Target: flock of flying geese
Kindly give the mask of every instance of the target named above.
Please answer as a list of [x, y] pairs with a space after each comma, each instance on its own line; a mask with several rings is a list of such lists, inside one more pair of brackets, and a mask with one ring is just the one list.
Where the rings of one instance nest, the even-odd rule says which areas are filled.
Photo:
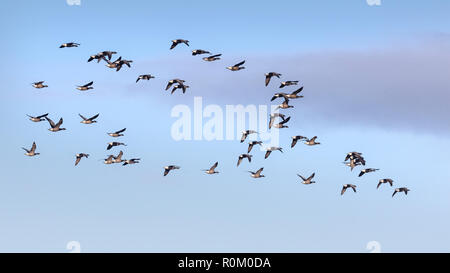
[[[102, 60], [106, 62], [107, 67], [119, 71], [124, 65], [131, 67], [132, 60], [122, 59], [121, 56], [114, 61], [111, 61], [113, 55], [118, 53], [114, 51], [103, 51], [89, 57], [88, 62], [96, 60], [98, 64]], [[303, 98], [303, 95], [299, 95], [303, 90], [303, 86], [290, 93], [279, 92], [274, 94], [270, 101], [272, 101], [282, 97], [283, 101], [275, 110], [292, 108], [295, 107], [288, 104], [291, 99]], [[63, 123], [63, 117], [56, 123], [48, 117], [48, 113], [37, 116], [33, 116], [27, 115], [32, 122], [39, 122], [47, 120], [50, 126], [49, 131], [54, 132], [62, 131], [67, 129], [61, 127]], [[286, 124], [290, 121], [291, 117], [278, 112], [270, 114], [269, 128], [289, 128]], [[346, 156], [344, 162], [349, 167], [351, 171], [358, 166], [366, 166], [366, 161], [360, 152], [349, 152]], [[106, 164], [122, 163], [123, 166], [139, 163], [140, 158], [122, 159], [123, 151], [120, 151], [117, 156], [110, 155], [102, 161]], [[303, 141], [305, 145], [312, 146], [321, 144], [317, 141], [317, 135], [310, 138], [300, 135], [292, 136], [291, 148], [294, 148], [299, 141]], [[171, 95], [179, 88], [184, 94], [189, 86], [181, 79], [172, 79], [168, 81], [165, 90], [169, 90], [172, 86]], [[250, 153], [255, 145], [262, 145], [262, 141], [249, 141], [247, 152], [238, 156], [237, 167], [246, 159], [251, 162], [252, 156]], [[213, 54], [208, 51], [200, 49], [196, 49], [191, 51], [193, 56], [206, 54], [210, 55], [201, 59], [208, 62], [220, 60], [221, 54]], [[280, 78], [282, 74], [274, 72], [265, 73], [265, 86], [268, 86], [273, 77]], [[313, 179], [316, 173], [312, 173], [307, 179], [299, 174], [297, 174], [303, 184], [308, 185], [316, 183]], [[80, 114], [82, 124], [92, 124], [97, 122], [98, 114], [91, 117], [87, 118]], [[26, 151], [25, 155], [32, 157], [40, 154], [36, 152], [37, 145], [34, 141], [30, 149], [22, 148]], [[275, 151], [283, 152], [282, 147], [267, 147], [264, 158], [266, 159]], [[226, 67], [228, 70], [237, 71], [244, 69], [245, 60], [234, 65]], [[177, 45], [182, 44], [189, 46], [189, 41], [182, 39], [172, 40], [172, 44], [170, 50], [174, 49]], [[93, 89], [93, 81], [76, 87], [77, 90], [86, 91]], [[209, 169], [201, 170], [208, 174], [219, 174], [216, 170], [219, 162], [215, 162]], [[250, 134], [257, 134], [258, 132], [254, 130], [245, 130], [242, 134], [240, 142], [243, 143]], [[265, 176], [262, 174], [263, 167], [255, 171], [248, 171], [253, 178], [261, 178]], [[164, 166], [164, 176], [168, 175], [171, 171], [180, 169], [180, 167], [175, 165]], [[75, 167], [79, 164], [82, 158], [88, 158], [89, 154], [83, 153], [75, 154]], [[350, 184], [344, 184], [341, 190], [341, 196], [345, 193], [348, 188], [352, 189], [356, 194], [356, 185]], [[126, 128], [107, 134], [113, 138], [117, 138], [123, 136]], [[279, 88], [297, 85], [299, 81], [281, 81]], [[394, 181], [389, 178], [379, 179], [377, 189], [383, 184], [387, 183], [392, 187]], [[110, 150], [114, 147], [127, 145], [121, 142], [114, 141], [108, 143], [107, 150]], [[155, 78], [153, 75], [147, 74], [137, 76], [136, 83], [140, 80], [149, 80]], [[39, 89], [48, 87], [43, 80], [32, 84], [33, 87]], [[359, 176], [380, 170], [373, 168], [365, 168], [360, 171]], [[392, 197], [397, 193], [402, 192], [406, 195], [410, 190], [405, 187], [401, 187], [394, 190]], [[80, 44], [73, 42], [61, 44], [60, 48], [78, 47]], [[275, 122], [278, 118], [279, 122]]]

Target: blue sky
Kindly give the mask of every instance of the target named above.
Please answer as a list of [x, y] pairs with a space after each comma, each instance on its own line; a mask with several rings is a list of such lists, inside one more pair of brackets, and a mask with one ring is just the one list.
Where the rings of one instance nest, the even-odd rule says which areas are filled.
[[[0, 252], [67, 252], [65, 246], [70, 241], [79, 241], [84, 252], [365, 252], [368, 241], [379, 241], [383, 252], [449, 252], [450, 177], [448, 155], [450, 151], [449, 88], [450, 40], [449, 1], [382, 1], [381, 6], [368, 6], [364, 0], [340, 1], [232, 1], [212, 3], [208, 1], [176, 1], [155, 3], [148, 1], [81, 1], [81, 6], [70, 6], [61, 1], [5, 1], [2, 5], [8, 12], [1, 17], [2, 52], [0, 109], [3, 119], [0, 188]], [[278, 79], [264, 88], [264, 72], [280, 71], [283, 80], [300, 80], [305, 98], [292, 103], [295, 107], [284, 112], [292, 116], [288, 129], [279, 132], [284, 154], [274, 153], [265, 161], [263, 152], [255, 150], [253, 163], [235, 166], [238, 155], [246, 151], [248, 145], [233, 141], [173, 141], [170, 134], [172, 124], [171, 109], [178, 104], [192, 105], [194, 96], [201, 96], [204, 104], [267, 104], [277, 89]], [[104, 165], [100, 160], [110, 153], [105, 148], [111, 138], [105, 134], [126, 127], [124, 157], [141, 157], [143, 162], [132, 166]], [[86, 62], [89, 56], [103, 50], [116, 50], [119, 56], [133, 60], [132, 67], [116, 72], [100, 64]], [[358, 179], [358, 170], [350, 172], [342, 163], [346, 153], [355, 150], [364, 153], [368, 166], [382, 169]], [[46, 122], [32, 123], [25, 114], [37, 115], [49, 112], [53, 120], [63, 117], [67, 131], [50, 133]], [[169, 95], [164, 89], [167, 80], [176, 77], [184, 78], [191, 87], [185, 95]], [[189, 54], [196, 47], [224, 54], [219, 62], [207, 63]], [[310, 147], [301, 144], [290, 150], [290, 136], [297, 135], [319, 136], [320, 146]], [[411, 194], [391, 197], [393, 189], [385, 184], [376, 191], [377, 180], [389, 177], [395, 180], [394, 187], [407, 186]], [[100, 112], [98, 123], [91, 126], [79, 124], [78, 112], [88, 117]], [[306, 176], [315, 171], [317, 184], [309, 186], [300, 184], [296, 173]], [[39, 157], [25, 157], [20, 147], [30, 147], [34, 140], [38, 145]], [[191, 47], [181, 45], [170, 52], [171, 39], [188, 38]], [[264, 167], [265, 178], [254, 180], [245, 171]], [[339, 194], [343, 183], [357, 184], [358, 193]], [[230, 72], [223, 67], [247, 60], [244, 71]], [[82, 94], [74, 87], [94, 80], [94, 90]], [[209, 176], [200, 172], [217, 161], [220, 174]], [[163, 178], [163, 165], [177, 164], [182, 168]], [[90, 158], [73, 167], [75, 153], [90, 153]], [[31, 88], [30, 83], [44, 79], [50, 88], [39, 90]], [[152, 73], [157, 78], [135, 84], [137, 75]], [[60, 49], [59, 44], [71, 41], [79, 42], [81, 47]]]

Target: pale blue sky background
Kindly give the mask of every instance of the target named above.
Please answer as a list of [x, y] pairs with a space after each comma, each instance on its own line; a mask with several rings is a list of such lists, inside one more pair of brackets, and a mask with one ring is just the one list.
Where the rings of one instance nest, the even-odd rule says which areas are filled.
[[[2, 53], [0, 107], [3, 123], [0, 140], [3, 144], [0, 162], [0, 252], [66, 252], [67, 241], [79, 241], [83, 252], [366, 252], [367, 241], [379, 241], [383, 252], [449, 252], [450, 177], [449, 164], [450, 145], [449, 94], [450, 40], [449, 1], [383, 1], [381, 6], [368, 6], [365, 0], [337, 1], [159, 1], [81, 1], [81, 6], [70, 6], [61, 1], [4, 1], [2, 5], [0, 49]], [[292, 103], [290, 128], [280, 132], [285, 154], [274, 153], [265, 161], [263, 152], [253, 150], [254, 162], [235, 167], [237, 155], [246, 151], [248, 145], [233, 141], [173, 141], [170, 135], [172, 107], [178, 104], [192, 105], [194, 96], [203, 96], [203, 104], [266, 104], [277, 89], [279, 79], [264, 88], [264, 72], [279, 71], [285, 80], [300, 80], [304, 87], [304, 99]], [[142, 157], [141, 164], [124, 167], [117, 165], [107, 166], [98, 161], [108, 155], [105, 144], [112, 139], [105, 133], [126, 127], [124, 157]], [[86, 62], [89, 56], [103, 50], [113, 50], [134, 63], [117, 73], [101, 64]], [[364, 153], [368, 166], [382, 169], [358, 179], [358, 170], [350, 172], [342, 163], [346, 153], [355, 149]], [[31, 123], [25, 114], [38, 115], [47, 112], [53, 120], [63, 116], [67, 131], [54, 134], [48, 131], [48, 123]], [[185, 95], [170, 95], [163, 90], [167, 81], [175, 76], [185, 79], [191, 87]], [[190, 50], [200, 48], [223, 54], [222, 61], [207, 63], [190, 55]], [[319, 135], [320, 146], [308, 147], [300, 143], [290, 150], [290, 135]], [[386, 185], [376, 190], [378, 178], [394, 178], [394, 187], [408, 186], [411, 194], [391, 197], [393, 189]], [[78, 113], [88, 116], [100, 113], [98, 124], [87, 126], [79, 123]], [[20, 147], [29, 147], [33, 141], [37, 141], [40, 157], [25, 157]], [[299, 183], [297, 173], [308, 175], [315, 171], [317, 184], [306, 186]], [[245, 171], [263, 167], [266, 178], [254, 181]], [[233, 73], [223, 68], [246, 59], [246, 70]], [[179, 46], [170, 52], [170, 39], [189, 39], [191, 47]], [[200, 172], [219, 160], [219, 176], [209, 176]], [[343, 183], [357, 184], [359, 193], [339, 194]], [[85, 94], [76, 90], [74, 86], [92, 81], [95, 89]], [[162, 166], [176, 164], [183, 168], [163, 178]], [[92, 156], [74, 168], [74, 155], [81, 151]], [[147, 73], [155, 74], [156, 79], [135, 84], [136, 76]], [[30, 83], [44, 79], [50, 87], [40, 90], [32, 88]], [[79, 42], [81, 47], [60, 49], [59, 44], [71, 41]]]

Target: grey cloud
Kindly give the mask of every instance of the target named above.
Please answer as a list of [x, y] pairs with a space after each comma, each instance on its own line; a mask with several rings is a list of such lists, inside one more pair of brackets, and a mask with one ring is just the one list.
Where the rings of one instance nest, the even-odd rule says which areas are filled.
[[[293, 91], [295, 87], [279, 89], [279, 80], [274, 78], [269, 87], [264, 87], [264, 72], [275, 71], [283, 74], [282, 80], [300, 80], [300, 84], [305, 86], [304, 92], [305, 98], [301, 101], [292, 101], [296, 107], [294, 111], [299, 115], [306, 115], [311, 120], [337, 126], [374, 126], [389, 130], [395, 129], [419, 131], [426, 133], [439, 133], [450, 134], [450, 36], [445, 34], [425, 42], [402, 46], [397, 45], [379, 49], [328, 51], [305, 53], [289, 56], [259, 55], [249, 54], [245, 56], [227, 56], [225, 52], [221, 61], [207, 63], [196, 57], [179, 55], [135, 64], [137, 68], [156, 67], [161, 78], [155, 83], [161, 86], [161, 93], [166, 80], [175, 77], [185, 78], [191, 87], [189, 96], [204, 96], [204, 103], [224, 104], [268, 104], [273, 93], [280, 91]], [[236, 72], [226, 71], [225, 66], [236, 63], [242, 59], [246, 60], [247, 69]], [[190, 103], [193, 101], [184, 96], [174, 96], [169, 103]], [[128, 89], [136, 88], [129, 84]]]

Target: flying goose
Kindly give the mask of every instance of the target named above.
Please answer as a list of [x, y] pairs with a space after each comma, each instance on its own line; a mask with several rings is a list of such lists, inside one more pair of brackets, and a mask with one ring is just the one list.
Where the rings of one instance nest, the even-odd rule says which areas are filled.
[[287, 95], [288, 95], [287, 93], [279, 92], [280, 93], [275, 93], [271, 99], [271, 101], [273, 101], [278, 98], [282, 98], [287, 99]]
[[282, 74], [274, 72], [268, 72], [270, 73], [265, 73], [265, 86], [268, 86], [269, 82], [270, 82], [271, 78], [275, 76], [275, 77], [280, 78], [280, 77]]
[[280, 113], [274, 113], [270, 115], [269, 124], [269, 128], [270, 130], [273, 125], [274, 121], [276, 117], [280, 117], [284, 122], [285, 118], [285, 115]]
[[313, 177], [314, 179], [315, 173], [314, 173], [312, 174], [307, 178], [305, 178], [299, 174], [297, 174], [303, 181], [300, 183], [307, 184], [312, 184], [317, 182], [313, 181], [312, 180]]
[[185, 93], [187, 88], [189, 88], [189, 86], [187, 85], [182, 84], [184, 83], [180, 83], [176, 85], [175, 85], [172, 90], [171, 93], [172, 94], [178, 89], [182, 89], [183, 94]]
[[183, 43], [187, 45], [188, 46], [189, 46], [189, 42], [188, 40], [180, 39], [175, 39], [177, 40], [172, 40], [172, 44], [170, 48], [170, 50], [171, 50], [177, 46], [178, 44]]
[[248, 154], [241, 154], [238, 159], [237, 166], [239, 166], [243, 159], [246, 158], [248, 159], [248, 162], [251, 162], [252, 155]]
[[315, 140], [317, 139], [317, 136], [312, 137], [314, 138], [308, 139], [305, 141], [305, 144], [311, 146], [320, 144], [320, 142], [316, 142]]
[[308, 138], [300, 135], [296, 135], [298, 136], [292, 136], [292, 140], [291, 147], [292, 148], [296, 145], [298, 140], [303, 140]]
[[256, 131], [252, 130], [246, 130], [242, 132], [242, 136], [240, 141], [241, 143], [244, 142], [248, 135], [252, 134], [257, 133]]
[[286, 95], [286, 97], [290, 99], [303, 98], [303, 96], [301, 95], [297, 95], [303, 90], [303, 86], [298, 89], [289, 94]]
[[406, 196], [407, 194], [407, 192], [411, 190], [405, 187], [400, 187], [402, 188], [396, 188], [393, 193], [392, 196], [392, 197], [398, 192], [404, 192]]
[[284, 102], [275, 108], [275, 110], [279, 109], [283, 109], [294, 108], [294, 106], [289, 105], [289, 100], [286, 96]]
[[346, 192], [347, 188], [352, 188], [355, 193], [356, 193], [356, 185], [350, 184], [344, 184], [342, 189], [341, 191], [341, 195], [342, 195]]
[[60, 119], [56, 125], [51, 119], [46, 116], [45, 118], [49, 123], [51, 127], [51, 128], [47, 129], [52, 132], [57, 132], [62, 130], [66, 130], [66, 128], [60, 128], [60, 126], [61, 126], [63, 122], [63, 118], [60, 118]]
[[121, 55], [120, 57], [115, 60], [116, 61], [111, 62], [110, 60], [106, 60], [105, 58], [106, 63], [107, 62], [106, 66], [109, 68], [113, 68], [111, 69], [115, 68], [117, 69], [121, 60], [122, 60], [122, 59]]
[[36, 82], [32, 83], [32, 86], [35, 88], [39, 89], [43, 88], [48, 87], [48, 85], [44, 85], [44, 83], [43, 85], [44, 81], [38, 81], [40, 82]]
[[287, 87], [285, 86], [297, 85], [299, 81], [284, 81], [283, 83], [282, 81], [279, 87], [280, 88]]
[[177, 79], [171, 79], [173, 80], [169, 80], [167, 85], [165, 89], [166, 90], [168, 90], [172, 85], [176, 83], [180, 84], [184, 84], [185, 80]]
[[155, 77], [149, 74], [143, 74], [145, 75], [141, 75], [137, 78], [136, 83], [140, 80], [142, 79], [143, 80], [149, 80], [153, 78], [155, 78]]
[[61, 44], [59, 48], [73, 47], [77, 47], [81, 44], [73, 42], [68, 42], [70, 43], [65, 43]]
[[95, 120], [99, 115], [100, 114], [96, 114], [96, 115], [89, 118], [84, 117], [83, 115], [79, 114], [79, 116], [83, 119], [80, 123], [86, 124], [90, 124], [98, 122]]
[[164, 176], [166, 176], [171, 170], [180, 169], [180, 167], [178, 166], [171, 165], [164, 167]]
[[131, 164], [129, 165], [134, 164], [141, 163], [139, 162], [140, 158], [133, 158], [131, 159], [123, 161], [125, 162], [121, 165], [125, 166]]
[[254, 145], [260, 145], [260, 146], [262, 145], [262, 141], [251, 141], [250, 143], [249, 141], [248, 152], [249, 153], [250, 153]]
[[218, 54], [210, 56], [201, 58], [205, 61], [209, 61], [209, 62], [218, 60], [222, 59], [219, 57], [223, 54]]
[[388, 178], [384, 178], [386, 179], [380, 179], [378, 184], [377, 186], [377, 190], [380, 186], [381, 185], [385, 183], [389, 183], [392, 188], [393, 184], [393, 180]]
[[83, 157], [88, 158], [89, 156], [89, 154], [81, 153], [77, 154], [76, 153], [76, 157], [75, 166], [77, 166], [79, 162], [80, 162]]
[[206, 54], [211, 54], [209, 53], [211, 52], [200, 49], [194, 49], [196, 50], [192, 50], [192, 54], [193, 56], [197, 55]]
[[107, 150], [109, 150], [114, 147], [119, 146], [121, 145], [126, 146], [126, 144], [118, 142], [110, 142], [109, 144], [108, 142]]
[[[106, 61], [107, 63], [110, 59], [111, 60], [113, 54], [114, 54], [118, 53], [114, 51], [104, 51], [99, 53], [98, 53], [94, 55], [91, 55], [87, 62], [90, 62], [95, 59], [97, 60], [97, 63], [99, 63], [102, 59]], [[108, 58], [108, 60], [104, 57], [107, 56]]]
[[232, 71], [237, 71], [243, 69], [245, 69], [245, 67], [240, 66], [242, 65], [246, 62], [244, 61], [246, 60], [242, 61], [232, 66], [226, 67], [228, 69]]
[[[290, 117], [286, 117], [288, 118], [282, 120], [282, 121], [278, 123], [273, 125], [274, 128], [279, 128], [279, 129], [283, 128], [287, 128], [289, 127], [284, 124], [287, 123], [290, 119]], [[270, 125], [269, 123], [269, 127], [271, 127]]]
[[93, 88], [91, 85], [93, 84], [93, 81], [90, 82], [84, 85], [76, 87], [78, 88], [75, 88], [81, 91], [85, 91], [90, 89], [94, 89]]
[[120, 130], [112, 133], [107, 133], [109, 136], [114, 137], [119, 137], [124, 135], [120, 133], [122, 133], [127, 129], [125, 128], [124, 128]]
[[360, 177], [365, 174], [368, 173], [378, 171], [379, 169], [372, 168], [369, 168], [361, 170], [360, 174], [358, 176]]
[[31, 121], [36, 122], [44, 121], [45, 120], [44, 117], [48, 116], [48, 113], [38, 116], [34, 117], [34, 116], [27, 115]]
[[121, 163], [125, 161], [125, 160], [122, 159], [123, 153], [123, 151], [120, 151], [118, 155], [114, 157], [113, 163]]
[[215, 169], [218, 165], [218, 162], [216, 162], [213, 166], [209, 167], [211, 168], [207, 170], [202, 170], [207, 174], [215, 174], [220, 172], [215, 171]]
[[22, 149], [26, 151], [25, 155], [32, 157], [33, 156], [39, 155], [41, 153], [36, 153], [35, 150], [36, 152], [36, 147], [37, 147], [35, 142], [34, 141], [30, 150], [27, 149], [22, 147]]
[[114, 157], [113, 155], [109, 155], [108, 158], [104, 159], [104, 164], [109, 164], [107, 165], [112, 164], [113, 164]]
[[261, 175], [261, 171], [262, 172], [264, 168], [263, 167], [261, 168], [255, 172], [251, 171], [247, 171], [250, 173], [251, 173], [251, 177], [256, 178], [266, 177], [263, 175]]
[[130, 60], [121, 60], [123, 59], [120, 60], [117, 62], [116, 71], [119, 71], [122, 67], [124, 64], [128, 66], [130, 69], [131, 65], [130, 64], [134, 61]]
[[351, 159], [350, 162], [346, 163], [348, 162], [344, 162], [345, 165], [350, 167], [351, 168], [351, 172], [356, 166], [362, 165], [360, 164], [362, 163], [354, 159]]
[[281, 152], [282, 154], [283, 152], [281, 147], [270, 147], [266, 149], [265, 158], [266, 159], [268, 158], [272, 151], [276, 151], [277, 150]]
[[347, 154], [344, 161], [346, 161], [353, 158], [357, 157], [361, 157], [362, 155], [362, 153], [356, 152], [351, 152], [347, 153]]

